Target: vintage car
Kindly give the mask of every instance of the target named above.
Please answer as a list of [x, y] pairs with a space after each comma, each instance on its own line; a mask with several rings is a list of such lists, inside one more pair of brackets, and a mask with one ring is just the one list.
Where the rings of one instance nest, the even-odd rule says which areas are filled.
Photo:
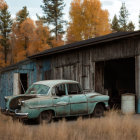
[[70, 80], [48, 80], [44, 81], [40, 81], [33, 84], [32, 84], [24, 94], [16, 96], [7, 96], [5, 97], [6, 105], [6, 112], [7, 114], [20, 119], [34, 119], [36, 118], [39, 122], [43, 122], [45, 121], [47, 123], [51, 122], [53, 118], [67, 117], [72, 116], [77, 116], [88, 115], [98, 117], [103, 116], [104, 111], [108, 109], [109, 107], [108, 103], [109, 97], [110, 96], [100, 94], [95, 92], [87, 93], [84, 92], [78, 82]]

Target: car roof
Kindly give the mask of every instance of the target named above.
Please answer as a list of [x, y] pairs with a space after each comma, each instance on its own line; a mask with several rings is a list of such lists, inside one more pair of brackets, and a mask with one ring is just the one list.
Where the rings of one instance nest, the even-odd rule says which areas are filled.
[[79, 83], [77, 81], [69, 80], [42, 80], [44, 81], [40, 81], [33, 83], [35, 84], [39, 84], [46, 85], [50, 87], [52, 87], [59, 84], [68, 83]]

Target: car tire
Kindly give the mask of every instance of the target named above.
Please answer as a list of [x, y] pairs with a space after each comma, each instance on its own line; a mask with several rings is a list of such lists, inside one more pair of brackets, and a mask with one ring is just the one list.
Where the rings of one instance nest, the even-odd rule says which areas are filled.
[[98, 117], [103, 117], [104, 115], [104, 109], [103, 105], [99, 104], [98, 103], [95, 107], [95, 108], [93, 112], [93, 117], [100, 118]]
[[42, 124], [46, 124], [51, 123], [53, 114], [52, 111], [44, 111], [46, 112], [42, 112], [39, 117], [39, 123]]

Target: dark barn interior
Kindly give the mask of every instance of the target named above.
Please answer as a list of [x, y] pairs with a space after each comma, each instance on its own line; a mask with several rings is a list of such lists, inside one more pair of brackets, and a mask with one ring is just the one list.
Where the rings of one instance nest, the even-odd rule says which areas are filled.
[[[94, 88], [98, 90], [100, 84], [101, 87], [102, 85], [102, 89], [104, 89], [104, 93], [109, 95], [110, 97], [110, 102], [109, 102], [111, 107], [120, 108], [121, 106], [121, 95], [127, 93], [135, 93], [135, 58], [126, 58], [126, 59], [108, 60], [110, 61], [101, 62], [97, 62], [96, 66], [98, 67], [95, 69], [100, 71], [95, 73], [98, 74], [96, 79], [99, 79], [95, 82], [100, 82], [98, 81], [102, 80], [102, 83], [98, 84], [95, 85], [97, 85], [97, 89], [96, 87]], [[103, 90], [101, 91], [103, 92]]]
[[26, 86], [28, 85], [27, 80], [28, 80], [27, 77], [27, 73], [21, 73], [20, 76], [20, 94], [24, 94], [28, 87]]

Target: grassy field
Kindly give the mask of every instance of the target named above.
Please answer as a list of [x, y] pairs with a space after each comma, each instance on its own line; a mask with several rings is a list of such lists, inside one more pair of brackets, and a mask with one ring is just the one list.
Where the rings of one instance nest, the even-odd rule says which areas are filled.
[[108, 112], [110, 113], [106, 113], [106, 116], [102, 118], [82, 119], [80, 118], [76, 121], [61, 121], [53, 123], [46, 125], [45, 124], [41, 125], [24, 125], [21, 123], [17, 122], [13, 122], [12, 119], [1, 114], [0, 115], [0, 140], [140, 140], [140, 121], [137, 120], [139, 119], [134, 119], [134, 117], [130, 115], [125, 115], [123, 116], [118, 113], [119, 112], [113, 111]]

